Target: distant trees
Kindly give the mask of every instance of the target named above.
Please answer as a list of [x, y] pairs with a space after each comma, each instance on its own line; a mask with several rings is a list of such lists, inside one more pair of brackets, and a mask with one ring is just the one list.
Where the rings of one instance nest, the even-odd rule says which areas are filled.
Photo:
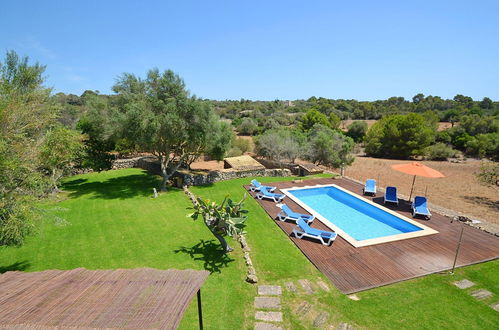
[[162, 180], [161, 189], [165, 191], [167, 182], [171, 176], [183, 165], [189, 166], [196, 158], [203, 154], [210, 154], [217, 159], [221, 159], [230, 146], [230, 134], [227, 126], [221, 124], [208, 102], [190, 96], [182, 79], [171, 70], [167, 70], [161, 73], [156, 69], [148, 71], [146, 79], [142, 79], [132, 74], [126, 73], [119, 78], [113, 89], [118, 95], [117, 106], [122, 129], [122, 134], [137, 145], [141, 150], [150, 152], [157, 156], [161, 166]]
[[371, 156], [380, 157], [406, 159], [411, 156], [416, 155], [420, 155], [424, 153], [424, 149], [428, 147], [434, 140], [437, 128], [433, 126], [420, 114], [411, 113], [406, 115], [394, 115], [385, 117], [375, 123], [368, 131], [365, 140], [366, 153]]
[[345, 167], [352, 164], [354, 158], [351, 153], [353, 149], [354, 145], [353, 139], [345, 135], [326, 126], [321, 125], [317, 125], [310, 133], [305, 157], [314, 163], [334, 168], [340, 168], [342, 172], [342, 176]]
[[330, 127], [330, 123], [328, 117], [317, 110], [313, 109], [311, 109], [307, 111], [307, 113], [302, 117], [301, 121], [300, 126], [302, 130], [307, 131], [311, 129], [313, 127], [318, 124], [328, 127]]
[[256, 153], [260, 156], [280, 162], [284, 162], [286, 160], [293, 162], [303, 154], [303, 149], [306, 139], [305, 135], [300, 132], [282, 128], [280, 129], [270, 130], [257, 137], [255, 140]]
[[256, 132], [258, 128], [257, 124], [253, 119], [249, 118], [243, 118], [238, 128], [239, 133], [243, 134], [244, 135], [252, 135]]
[[368, 124], [364, 121], [356, 121], [352, 122], [348, 127], [347, 136], [349, 136], [356, 142], [361, 142], [366, 134], [368, 129]]

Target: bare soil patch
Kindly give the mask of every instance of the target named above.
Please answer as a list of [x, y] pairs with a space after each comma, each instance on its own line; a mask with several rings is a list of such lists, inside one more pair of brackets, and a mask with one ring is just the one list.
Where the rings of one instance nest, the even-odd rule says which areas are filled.
[[[482, 219], [492, 223], [499, 224], [499, 189], [495, 187], [487, 187], [479, 184], [474, 174], [480, 167], [480, 160], [468, 160], [464, 163], [459, 163], [428, 161], [421, 161], [426, 165], [443, 173], [447, 177], [436, 179], [417, 177], [413, 194], [424, 196], [426, 191], [429, 202], [454, 211], [460, 212], [478, 219]], [[398, 188], [399, 193], [408, 197], [410, 192], [413, 176], [396, 171], [391, 169], [391, 165], [403, 163], [408, 161], [380, 159], [365, 157], [357, 157], [352, 166], [347, 168], [345, 175], [364, 182], [368, 178], [377, 180], [379, 187], [394, 186]]]

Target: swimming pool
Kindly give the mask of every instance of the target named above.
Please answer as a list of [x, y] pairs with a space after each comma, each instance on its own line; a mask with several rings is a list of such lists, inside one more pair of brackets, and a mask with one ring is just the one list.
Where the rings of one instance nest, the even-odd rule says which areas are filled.
[[437, 231], [364, 198], [336, 185], [332, 184], [319, 186], [281, 189], [281, 191], [304, 208], [327, 226], [333, 230], [355, 247], [359, 247], [439, 233]]

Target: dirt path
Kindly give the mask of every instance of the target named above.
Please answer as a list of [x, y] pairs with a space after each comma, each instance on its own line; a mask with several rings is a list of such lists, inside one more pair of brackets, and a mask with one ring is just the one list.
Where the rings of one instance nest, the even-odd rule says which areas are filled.
[[[421, 162], [443, 173], [447, 177], [439, 179], [417, 177], [414, 190], [416, 195], [424, 195], [427, 188], [427, 197], [431, 203], [481, 219], [492, 223], [499, 224], [499, 189], [495, 187], [486, 187], [479, 184], [474, 174], [480, 168], [480, 161], [474, 160], [469, 160], [464, 163], [425, 161]], [[379, 159], [358, 156], [352, 166], [348, 167], [345, 174], [357, 180], [364, 181], [368, 178], [376, 179], [381, 187], [392, 186], [397, 186], [401, 194], [409, 196], [412, 180], [412, 176], [392, 170], [390, 165], [402, 163], [407, 161]]]

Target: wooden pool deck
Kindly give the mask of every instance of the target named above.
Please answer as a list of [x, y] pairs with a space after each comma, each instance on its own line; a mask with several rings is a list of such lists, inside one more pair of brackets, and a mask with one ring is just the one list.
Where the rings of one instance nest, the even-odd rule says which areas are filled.
[[[418, 222], [437, 230], [439, 234], [356, 248], [339, 236], [331, 246], [327, 247], [314, 240], [299, 239], [289, 236], [295, 224], [291, 222], [282, 222], [274, 219], [280, 210], [271, 200], [257, 200], [273, 220], [290, 238], [308, 259], [344, 293], [348, 294], [426, 275], [451, 269], [453, 264], [461, 227], [465, 228], [456, 265], [459, 267], [492, 260], [499, 258], [499, 238], [456, 221], [452, 222], [450, 218], [433, 212], [431, 220], [427, 220], [416, 218]], [[362, 185], [346, 179], [314, 179], [295, 183], [291, 182], [271, 183], [281, 189], [304, 186], [331, 184], [335, 184], [362, 196]], [[399, 206], [394, 205], [389, 208], [407, 217], [412, 218], [410, 204], [406, 201], [400, 200]], [[284, 202], [297, 212], [308, 213], [289, 198], [285, 198]], [[378, 192], [377, 197], [365, 197], [379, 204], [383, 205], [383, 194]], [[312, 226], [319, 229], [330, 230], [326, 226], [316, 219]], [[252, 196], [256, 194], [249, 192]]]

